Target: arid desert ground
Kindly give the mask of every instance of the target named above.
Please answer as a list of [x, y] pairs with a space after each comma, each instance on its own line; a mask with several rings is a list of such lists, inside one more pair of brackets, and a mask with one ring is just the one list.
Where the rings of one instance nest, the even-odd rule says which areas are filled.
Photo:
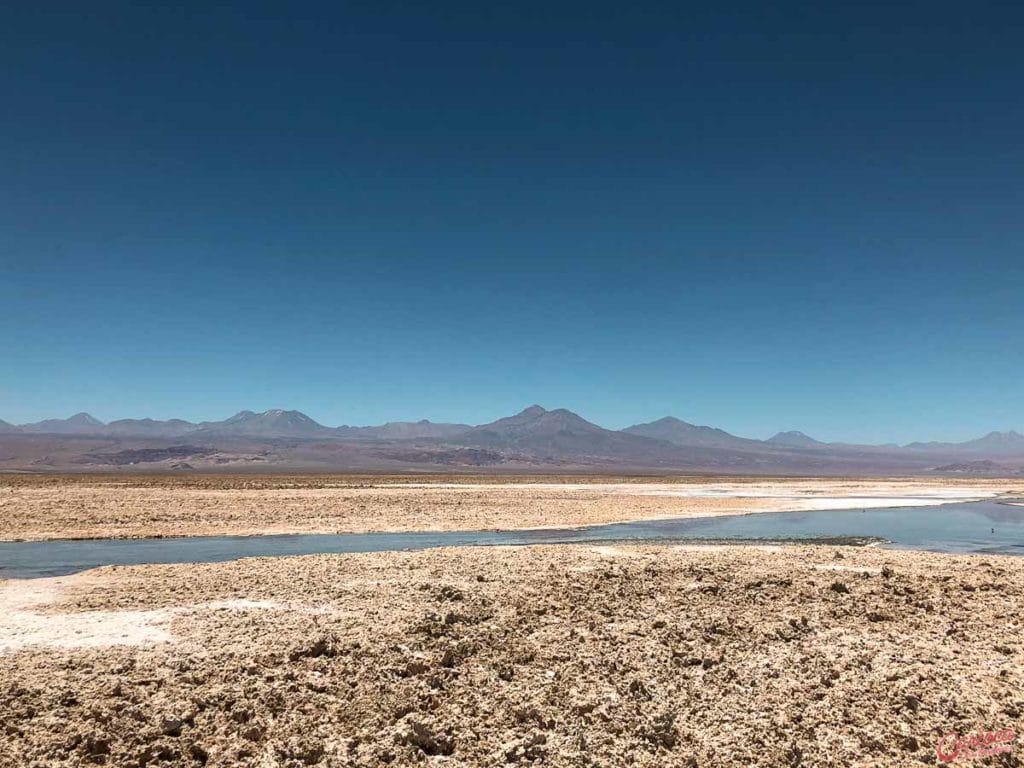
[[474, 476], [174, 475], [0, 475], [0, 540], [210, 535], [241, 535], [431, 530], [478, 530], [575, 526], [672, 517], [692, 517], [776, 511], [929, 504], [950, 500], [1024, 495], [1024, 480], [923, 478], [867, 479], [815, 479], [726, 477], [664, 478], [549, 476]]
[[[581, 544], [249, 559], [219, 564], [110, 567], [49, 579], [0, 581], [0, 766], [505, 766], [903, 766], [937, 764], [937, 745], [950, 734], [1024, 732], [1024, 559], [998, 556], [954, 556], [870, 548]], [[559, 478], [200, 477], [128, 478], [2, 476], [0, 480], [0, 539], [284, 532], [500, 528], [587, 524], [643, 518], [834, 507], [856, 497], [859, 504], [923, 503], [1021, 492], [1020, 481]], [[954, 764], [1020, 766], [1023, 753], [1016, 737], [1006, 751], [974, 763], [963, 752]]]

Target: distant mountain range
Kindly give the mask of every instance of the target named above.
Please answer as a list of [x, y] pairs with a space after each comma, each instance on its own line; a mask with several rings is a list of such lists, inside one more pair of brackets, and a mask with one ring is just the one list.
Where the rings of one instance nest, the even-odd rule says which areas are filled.
[[770, 443], [795, 447], [805, 447], [809, 448], [823, 445], [825, 444], [799, 431], [787, 431], [785, 432], [780, 432], [768, 439]]
[[918, 442], [900, 447], [824, 443], [798, 431], [781, 432], [766, 440], [740, 437], [714, 427], [691, 424], [671, 416], [619, 430], [605, 429], [566, 409], [548, 410], [535, 404], [514, 415], [478, 426], [427, 421], [392, 422], [376, 426], [325, 426], [296, 410], [242, 411], [222, 421], [193, 423], [185, 420], [122, 419], [105, 424], [86, 413], [19, 426], [0, 420], [0, 469], [62, 469], [129, 466], [154, 469], [266, 468], [355, 469], [425, 469], [443, 467], [646, 469], [655, 471], [770, 472], [819, 474], [921, 472], [931, 471], [1012, 474], [1021, 469], [1012, 460], [1024, 461], [1024, 436], [1014, 431], [994, 433], [962, 443]]
[[952, 450], [1009, 455], [1019, 453], [1024, 446], [1024, 436], [1016, 431], [998, 432], [994, 431], [980, 438], [960, 443], [929, 442], [925, 443], [917, 442], [906, 445], [908, 449], [933, 451], [943, 451]]
[[323, 426], [299, 411], [274, 409], [260, 413], [244, 410], [222, 421], [193, 423], [185, 420], [122, 419], [105, 424], [86, 413], [78, 413], [66, 419], [50, 419], [35, 423], [16, 426], [0, 420], [0, 433], [68, 435], [84, 435], [130, 437], [233, 436], [279, 438], [287, 437], [302, 438], [327, 437], [381, 439], [403, 439], [427, 437], [443, 437], [470, 430], [470, 425], [450, 424], [436, 424], [426, 420], [415, 422], [392, 422], [378, 426], [356, 427], [344, 426], [333, 428]]
[[65, 419], [50, 419], [31, 424], [21, 425], [14, 430], [28, 433], [55, 434], [102, 434], [106, 426], [100, 421], [86, 413], [82, 412]]
[[624, 433], [662, 440], [681, 446], [720, 448], [735, 448], [742, 449], [760, 445], [761, 441], [738, 437], [715, 427], [693, 425], [673, 417], [665, 417], [656, 421], [632, 426], [622, 430]]

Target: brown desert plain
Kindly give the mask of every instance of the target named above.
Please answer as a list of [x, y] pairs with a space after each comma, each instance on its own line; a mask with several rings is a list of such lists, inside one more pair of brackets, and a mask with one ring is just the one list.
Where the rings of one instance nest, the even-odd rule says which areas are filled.
[[[246, 559], [218, 564], [110, 566], [56, 578], [0, 581], [0, 766], [608, 766], [931, 766], [955, 752], [955, 764], [1022, 766], [1020, 735], [1024, 730], [1024, 559], [1004, 556], [956, 556], [865, 547], [578, 544]], [[886, 479], [275, 476], [2, 476], [0, 480], [0, 540], [387, 530], [460, 530], [579, 525], [652, 518], [892, 505], [1023, 494], [1017, 480]], [[992, 756], [955, 738], [978, 735]]]

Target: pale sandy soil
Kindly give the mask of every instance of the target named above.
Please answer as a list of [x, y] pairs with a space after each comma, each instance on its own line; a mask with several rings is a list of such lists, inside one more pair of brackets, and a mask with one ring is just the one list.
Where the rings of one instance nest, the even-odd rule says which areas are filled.
[[216, 610], [259, 610], [276, 609], [283, 606], [272, 601], [257, 601], [241, 599], [228, 599], [147, 610], [97, 610], [82, 612], [50, 614], [46, 612], [65, 590], [78, 591], [94, 577], [86, 574], [72, 576], [40, 579], [0, 581], [0, 654], [27, 648], [90, 648], [117, 645], [145, 645], [174, 641], [168, 625], [177, 617], [190, 615], [193, 611]]
[[[7, 766], [351, 766], [723, 766], [910, 766], [936, 763], [936, 743], [944, 734], [1005, 730], [1024, 733], [1024, 559], [823, 547], [577, 546], [482, 548], [244, 560], [219, 564], [105, 568], [55, 580], [0, 585], [0, 765]], [[1015, 739], [1009, 753], [977, 765], [1021, 766], [1024, 749]]]
[[49, 579], [0, 581], [0, 653], [31, 647], [89, 648], [121, 644], [132, 645], [149, 642], [166, 642], [173, 638], [166, 628], [173, 614], [169, 610], [95, 611], [49, 616], [38, 611], [53, 602], [65, 587], [79, 583], [78, 577], [62, 577]]
[[428, 483], [405, 480], [326, 478], [210, 478], [94, 480], [80, 479], [0, 477], [0, 540], [205, 535], [239, 535], [428, 530], [469, 530], [576, 526], [671, 517], [692, 517], [774, 511], [933, 504], [1021, 491], [1020, 481], [902, 480], [746, 480], [688, 479], [626, 482], [605, 480], [542, 482], [507, 479], [500, 482], [466, 479]]

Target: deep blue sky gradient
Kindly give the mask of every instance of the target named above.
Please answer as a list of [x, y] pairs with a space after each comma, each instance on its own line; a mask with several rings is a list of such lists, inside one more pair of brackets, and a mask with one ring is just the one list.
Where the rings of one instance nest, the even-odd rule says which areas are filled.
[[669, 413], [755, 437], [795, 427], [827, 440], [963, 439], [991, 430], [1024, 426], [1024, 9], [997, 3], [830, 4], [527, 3], [371, 3], [140, 7], [136, 4], [24, 4], [0, 12], [0, 408], [0, 417], [16, 423], [85, 409], [102, 419], [130, 416], [222, 418], [241, 408], [295, 407], [330, 425], [417, 418], [481, 423], [540, 401], [616, 428]]

